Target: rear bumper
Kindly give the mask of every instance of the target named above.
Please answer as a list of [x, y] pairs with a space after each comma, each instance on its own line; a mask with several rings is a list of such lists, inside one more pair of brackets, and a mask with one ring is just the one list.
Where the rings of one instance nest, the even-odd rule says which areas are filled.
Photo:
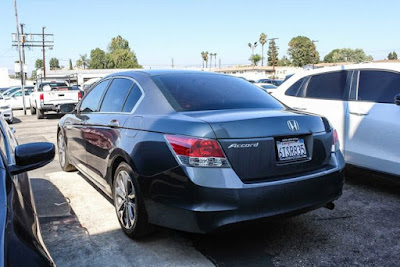
[[[230, 183], [225, 179], [225, 187], [218, 185], [211, 187], [195, 184], [196, 178], [190, 177], [194, 174], [184, 168], [167, 173], [169, 177], [159, 177], [163, 182], [154, 179], [150, 188], [149, 195], [146, 199], [146, 207], [150, 222], [155, 224], [189, 232], [206, 233], [226, 225], [258, 219], [303, 212], [321, 207], [335, 200], [341, 196], [344, 182], [343, 170], [344, 164], [343, 158], [339, 154], [339, 160], [335, 159], [336, 165], [329, 170], [300, 177], [270, 182], [255, 184], [244, 184], [240, 185], [234, 182]], [[184, 182], [183, 175], [191, 178]], [[227, 171], [224, 176], [235, 175]], [[211, 177], [216, 180], [221, 177]], [[175, 176], [179, 180], [173, 180]]]
[[72, 103], [68, 103], [52, 104], [42, 104], [40, 105], [40, 109], [43, 111], [60, 111], [60, 105], [65, 104], [72, 104], [76, 105], [78, 103], [74, 102]]

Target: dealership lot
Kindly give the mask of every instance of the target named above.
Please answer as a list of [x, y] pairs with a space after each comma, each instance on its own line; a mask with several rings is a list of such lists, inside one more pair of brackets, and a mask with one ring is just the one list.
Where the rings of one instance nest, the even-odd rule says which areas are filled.
[[[378, 175], [356, 169], [348, 171], [346, 176], [347, 180], [343, 196], [335, 202], [336, 207], [333, 211], [321, 209], [292, 218], [246, 225], [228, 232], [211, 235], [195, 235], [162, 228], [153, 235], [139, 242], [127, 238], [120, 229], [111, 201], [77, 172], [67, 173], [60, 171], [57, 156], [54, 161], [43, 168], [30, 173], [44, 240], [56, 263], [60, 266], [87, 265], [112, 266], [114, 265], [133, 266], [153, 265], [160, 266], [233, 266], [237, 265], [262, 266], [275, 265], [279, 266], [342, 265], [373, 265], [392, 266], [400, 262], [400, 245], [398, 241], [400, 234], [400, 180], [384, 175]], [[56, 142], [56, 126], [60, 116], [56, 114], [49, 114], [45, 120], [37, 120], [35, 116], [23, 115], [22, 111], [14, 112], [16, 135], [20, 143], [40, 141]]]

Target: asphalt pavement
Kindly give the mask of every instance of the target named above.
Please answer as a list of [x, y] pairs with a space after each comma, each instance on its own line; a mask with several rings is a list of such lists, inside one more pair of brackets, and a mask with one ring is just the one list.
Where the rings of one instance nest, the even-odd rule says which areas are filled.
[[[336, 203], [336, 208], [332, 211], [324, 208], [291, 218], [271, 221], [262, 221], [245, 224], [229, 230], [209, 235], [191, 234], [159, 227], [154, 234], [140, 241], [134, 241], [125, 236], [120, 229], [111, 201], [78, 172], [66, 173], [60, 169], [57, 155], [55, 160], [47, 166], [29, 173], [35, 198], [44, 241], [58, 266], [235, 266], [398, 266], [400, 258], [400, 179], [354, 168], [346, 170], [346, 183], [343, 195]], [[50, 114], [44, 120], [39, 120], [28, 112], [24, 116], [22, 111], [14, 111], [15, 121], [14, 126], [19, 144], [40, 141], [56, 142], [56, 126], [61, 116], [57, 114]]]

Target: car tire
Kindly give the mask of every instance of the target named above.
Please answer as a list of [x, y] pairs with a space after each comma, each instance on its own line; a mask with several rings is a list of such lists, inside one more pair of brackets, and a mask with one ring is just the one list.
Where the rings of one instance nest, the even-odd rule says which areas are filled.
[[36, 114], [38, 119], [43, 119], [44, 117], [44, 111], [40, 110], [42, 109], [38, 109], [36, 110], [37, 114]]
[[127, 236], [133, 239], [137, 239], [149, 234], [154, 229], [148, 222], [147, 214], [142, 196], [136, 176], [135, 172], [132, 169], [126, 162], [121, 162], [117, 168], [114, 175], [112, 188], [114, 204], [118, 220], [123, 231]]
[[36, 114], [36, 110], [31, 104], [30, 109], [31, 115], [35, 115]]
[[57, 145], [59, 160], [60, 165], [63, 171], [69, 172], [74, 171], [77, 169], [69, 162], [69, 157], [67, 151], [67, 147], [66, 145], [64, 136], [61, 131], [58, 134], [57, 141]]

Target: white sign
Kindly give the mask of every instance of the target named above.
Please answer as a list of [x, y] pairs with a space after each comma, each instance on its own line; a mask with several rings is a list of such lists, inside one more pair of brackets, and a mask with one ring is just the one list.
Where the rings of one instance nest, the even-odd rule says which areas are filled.
[[[20, 67], [20, 63], [15, 63], [14, 66], [14, 71], [17, 73], [19, 73], [21, 69]], [[27, 64], [24, 64], [23, 66], [23, 70], [26, 74], [28, 72], [28, 68]]]

